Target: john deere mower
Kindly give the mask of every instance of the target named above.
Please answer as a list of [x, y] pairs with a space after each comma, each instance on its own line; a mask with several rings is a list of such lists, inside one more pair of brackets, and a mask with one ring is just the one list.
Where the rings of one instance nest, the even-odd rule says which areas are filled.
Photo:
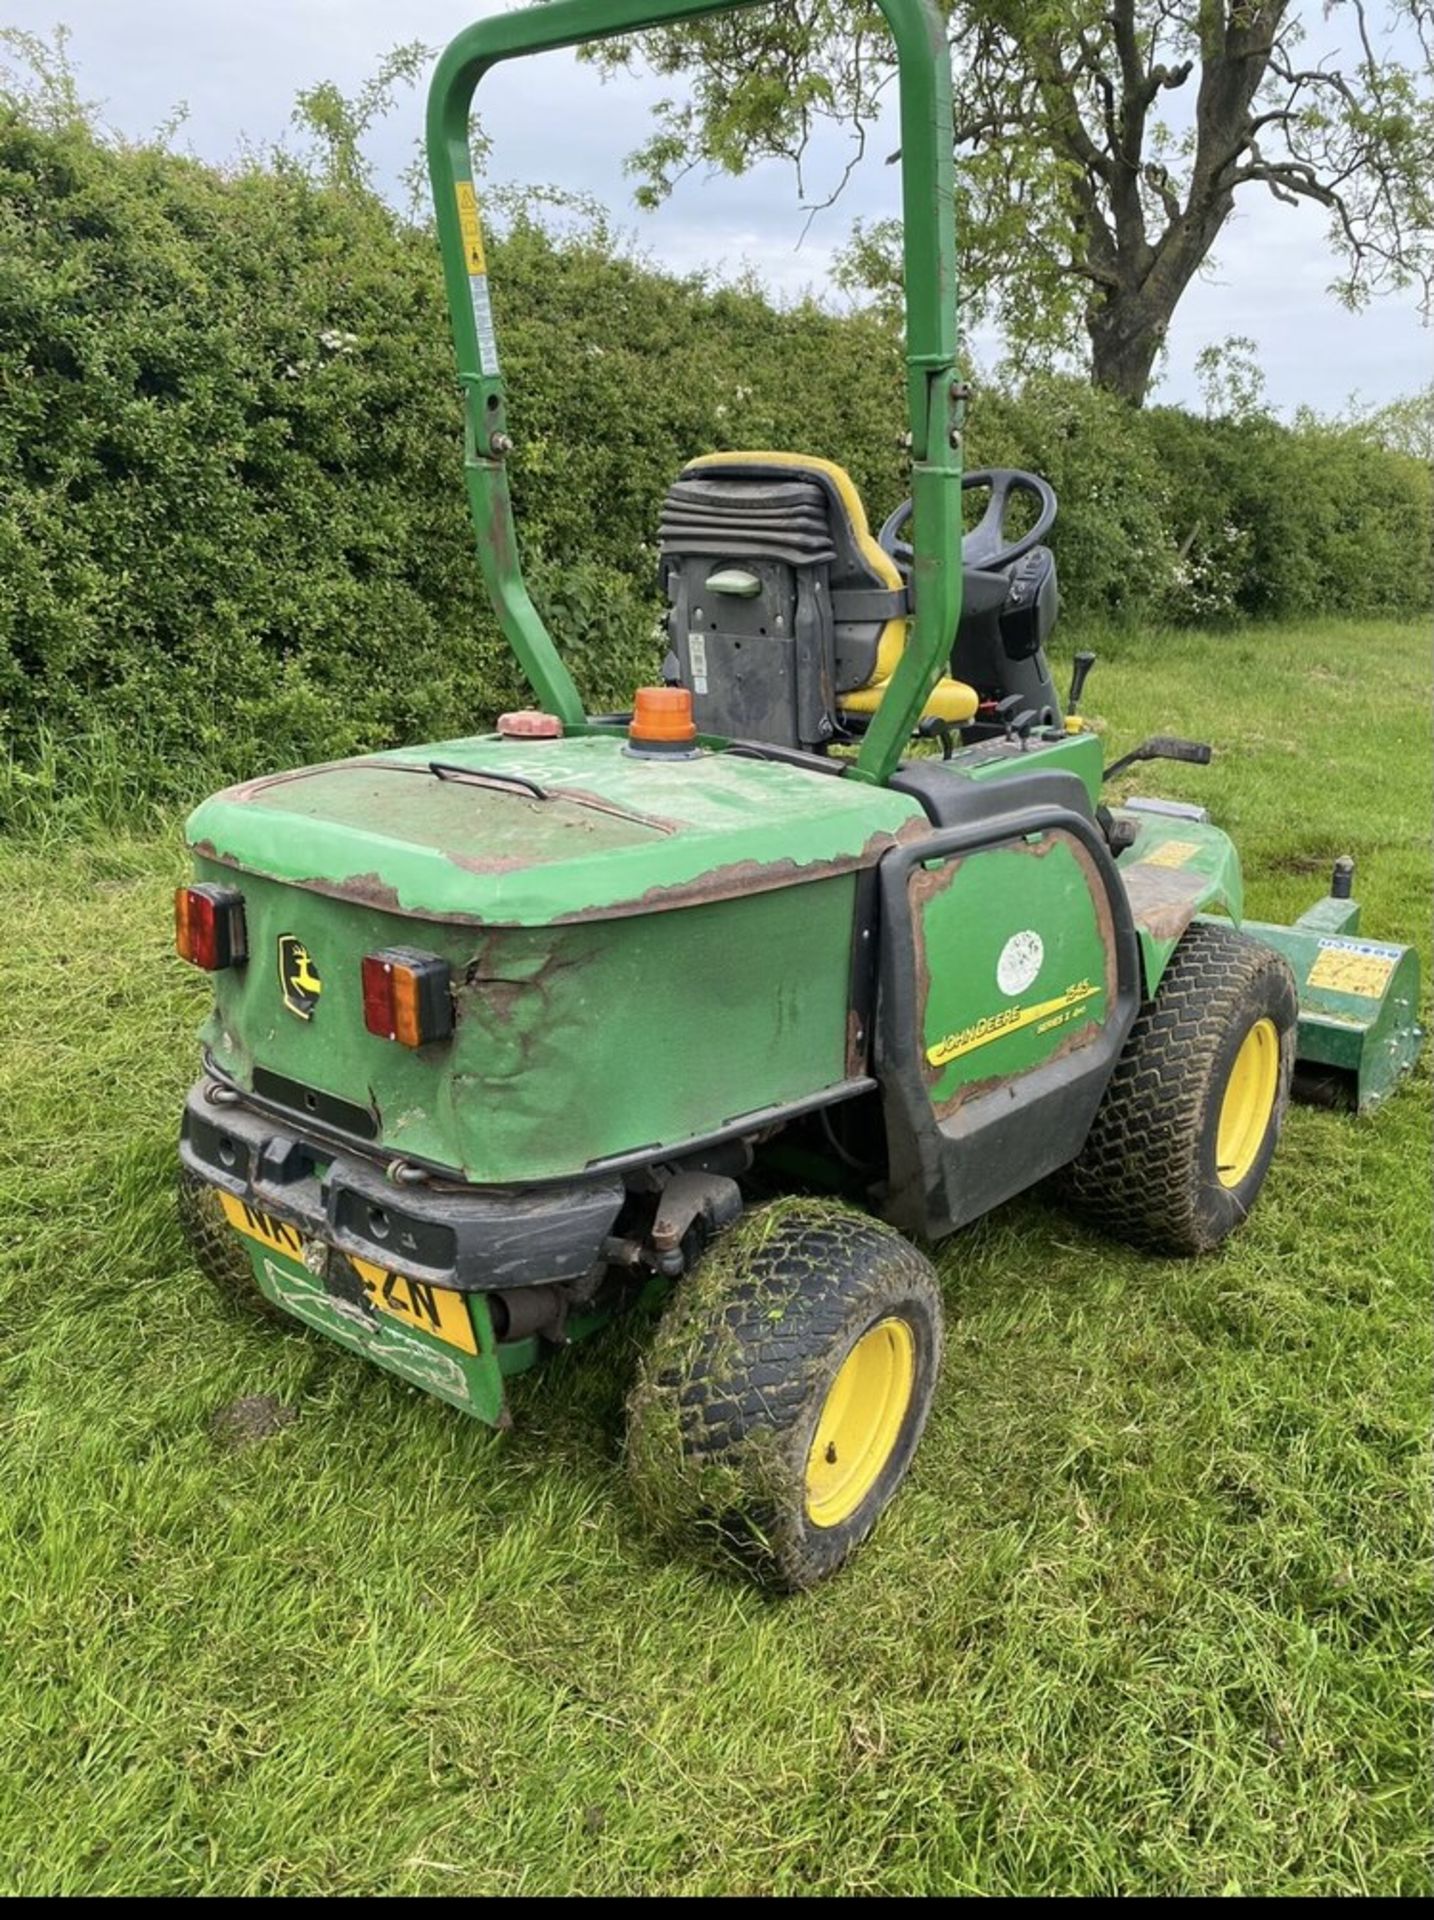
[[[659, 1315], [631, 1398], [628, 1453], [645, 1510], [729, 1546], [772, 1585], [802, 1588], [837, 1568], [870, 1530], [909, 1469], [935, 1390], [942, 1351], [941, 1288], [924, 1246], [1052, 1177], [1091, 1222], [1161, 1254], [1204, 1254], [1241, 1225], [1266, 1181], [1293, 1085], [1366, 1107], [1386, 1093], [1416, 1052], [1416, 955], [1360, 936], [1349, 862], [1293, 928], [1245, 922], [1239, 856], [1202, 808], [1149, 798], [1104, 804], [1102, 781], [1140, 759], [1208, 760], [1197, 743], [1153, 739], [1113, 762], [1053, 684], [1045, 648], [1057, 611], [1053, 490], [1036, 474], [961, 470], [965, 390], [957, 366], [950, 73], [943, 16], [932, 0], [879, 0], [899, 51], [911, 497], [875, 536], [849, 476], [815, 454], [762, 450], [702, 454], [673, 479], [658, 526], [669, 644], [660, 684], [637, 690], [630, 715], [590, 716], [523, 582], [509, 492], [511, 441], [467, 131], [476, 83], [502, 60], [717, 10], [725, 0], [554, 0], [472, 25], [442, 55], [432, 84], [427, 145], [466, 423], [466, 473], [480, 561], [498, 619], [537, 697], [490, 732], [256, 778], [205, 801], [188, 822], [196, 878], [176, 896], [178, 952], [212, 975], [215, 997], [181, 1131], [181, 1208], [202, 1268], [226, 1294], [301, 1323], [484, 1422], [506, 1426], [505, 1381], [628, 1307]], [[965, 490], [987, 502], [963, 537]]]

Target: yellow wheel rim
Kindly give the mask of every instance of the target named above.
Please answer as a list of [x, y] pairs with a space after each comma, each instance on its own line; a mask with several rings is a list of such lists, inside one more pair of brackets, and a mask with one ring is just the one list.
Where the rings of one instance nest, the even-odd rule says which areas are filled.
[[807, 1517], [817, 1527], [833, 1527], [848, 1519], [868, 1496], [897, 1444], [912, 1397], [916, 1372], [916, 1343], [908, 1322], [892, 1316], [873, 1325], [856, 1343], [841, 1366], [824, 1403], [807, 1461], [805, 1480]]
[[1252, 1170], [1266, 1135], [1277, 1097], [1280, 1063], [1280, 1037], [1273, 1021], [1266, 1017], [1257, 1021], [1246, 1036], [1237, 1055], [1222, 1099], [1217, 1136], [1217, 1170], [1223, 1186], [1237, 1188]]

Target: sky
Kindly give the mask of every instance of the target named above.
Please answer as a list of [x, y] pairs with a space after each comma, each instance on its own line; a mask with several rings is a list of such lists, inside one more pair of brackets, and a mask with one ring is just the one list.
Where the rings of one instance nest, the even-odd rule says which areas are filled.
[[[262, 145], [285, 136], [295, 94], [322, 79], [354, 93], [395, 43], [418, 39], [435, 49], [472, 18], [499, 8], [490, 0], [409, 0], [398, 9], [384, 0], [0, 0], [0, 23], [48, 35], [62, 21], [71, 31], [71, 53], [85, 97], [99, 100], [107, 123], [132, 138], [152, 133], [182, 106], [188, 111], [176, 141], [208, 160], [224, 161], [246, 141]], [[681, 272], [706, 267], [730, 276], [749, 267], [778, 295], [825, 294], [830, 265], [855, 220], [898, 211], [898, 172], [877, 159], [861, 168], [833, 209], [808, 222], [788, 167], [771, 162], [738, 179], [693, 172], [656, 214], [637, 210], [622, 161], [643, 136], [650, 107], [674, 85], [646, 75], [607, 82], [560, 52], [499, 69], [482, 90], [483, 122], [494, 142], [489, 178], [518, 186], [551, 184], [595, 195], [644, 254]], [[1348, 314], [1325, 290], [1333, 274], [1320, 209], [1281, 207], [1263, 191], [1246, 192], [1219, 243], [1215, 267], [1189, 290], [1176, 315], [1157, 399], [1199, 406], [1196, 355], [1235, 334], [1255, 340], [1270, 402], [1284, 413], [1303, 403], [1331, 413], [1351, 399], [1377, 405], [1426, 384], [1434, 371], [1434, 334], [1419, 322], [1412, 293], [1381, 300], [1359, 315]], [[422, 116], [421, 94], [405, 93], [368, 143], [380, 185], [393, 185], [414, 154]], [[817, 150], [809, 191], [837, 178], [845, 155], [832, 139]], [[998, 343], [978, 334], [971, 340], [978, 361], [990, 364]], [[1306, 1], [1314, 34], [1321, 11]], [[878, 157], [897, 143], [873, 141]]]

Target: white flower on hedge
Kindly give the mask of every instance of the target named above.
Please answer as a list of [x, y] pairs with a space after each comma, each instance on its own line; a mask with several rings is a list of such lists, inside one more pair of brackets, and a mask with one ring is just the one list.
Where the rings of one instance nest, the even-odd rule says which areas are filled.
[[356, 334], [335, 329], [327, 329], [320, 332], [318, 337], [320, 345], [332, 354], [352, 354], [359, 346], [359, 338]]

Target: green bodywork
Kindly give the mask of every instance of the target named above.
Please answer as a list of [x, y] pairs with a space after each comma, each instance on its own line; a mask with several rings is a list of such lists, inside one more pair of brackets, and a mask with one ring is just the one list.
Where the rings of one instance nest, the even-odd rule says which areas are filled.
[[1134, 912], [1141, 941], [1146, 993], [1152, 994], [1189, 920], [1214, 912], [1233, 921], [1247, 934], [1278, 950], [1290, 964], [1300, 1000], [1296, 1050], [1304, 1087], [1313, 1096], [1335, 1098], [1344, 1090], [1361, 1112], [1382, 1101], [1416, 1060], [1424, 1036], [1419, 1024], [1419, 960], [1415, 949], [1359, 938], [1360, 911], [1357, 901], [1326, 896], [1288, 926], [1243, 918], [1243, 891], [1238, 856], [1228, 836], [1210, 823], [1116, 808], [1117, 816], [1138, 823], [1139, 837], [1119, 861], [1119, 871]]
[[[856, 876], [926, 821], [916, 801], [893, 792], [755, 759], [705, 753], [695, 760], [650, 760], [628, 753], [620, 736], [536, 742], [483, 737], [256, 781], [206, 801], [188, 824], [202, 878], [243, 881], [252, 962], [216, 976], [216, 1005], [203, 1037], [215, 1065], [247, 1090], [256, 1065], [374, 1112], [382, 1148], [490, 1183], [555, 1179], [627, 1153], [725, 1130], [745, 1116], [840, 1089], [849, 1079], [847, 1008]], [[365, 1030], [358, 968], [363, 953], [416, 944], [451, 963], [456, 1017], [454, 1039], [411, 1052]], [[323, 984], [311, 1019], [297, 1019], [282, 1003], [277, 959], [283, 935], [303, 942]], [[529, 778], [548, 796], [431, 773], [429, 762]]]
[[[214, 1065], [241, 1088], [253, 1090], [255, 1066], [364, 1109], [375, 1117], [377, 1147], [487, 1185], [553, 1180], [642, 1149], [674, 1148], [775, 1107], [842, 1090], [850, 1075], [846, 1057], [846, 963], [851, 937], [854, 880], [850, 875], [675, 912], [539, 928], [424, 927], [422, 947], [453, 966], [454, 1038], [412, 1051], [365, 1031], [360, 996], [360, 955], [412, 942], [410, 922], [313, 893], [246, 878], [244, 888], [255, 958], [224, 978], [203, 1037]], [[316, 960], [324, 991], [310, 1021], [297, 1020], [281, 1004], [275, 956], [278, 933], [296, 933]], [[759, 963], [763, 988], [751, 990]]]
[[[561, 1179], [654, 1146], [673, 1147], [859, 1084], [866, 1068], [852, 1047], [848, 1019], [856, 880], [893, 847], [930, 831], [914, 797], [776, 762], [707, 751], [692, 759], [649, 759], [628, 751], [622, 735], [594, 732], [545, 742], [481, 736], [254, 780], [204, 802], [187, 826], [201, 879], [243, 883], [251, 962], [215, 975], [216, 1003], [203, 1035], [210, 1061], [236, 1086], [253, 1092], [256, 1067], [372, 1114], [377, 1147], [487, 1185]], [[1087, 854], [1060, 836], [919, 869], [921, 939], [932, 956], [924, 1017], [927, 1049], [987, 1019], [1036, 1007], [1088, 980], [1093, 992], [928, 1071], [938, 1109], [969, 1083], [1022, 1073], [1094, 1031], [1107, 1014], [1109, 947]], [[1181, 930], [1198, 911], [1240, 912], [1239, 861], [1218, 829], [1151, 819], [1123, 864], [1152, 991]], [[360, 956], [403, 945], [439, 955], [453, 970], [455, 1023], [453, 1039], [412, 1051], [366, 1031], [361, 1010]], [[979, 749], [953, 756], [948, 777], [986, 781], [1036, 766], [1077, 774], [1095, 797], [1101, 752], [1095, 735], [1071, 735], [998, 760]], [[323, 986], [311, 1018], [297, 1018], [282, 1000], [280, 941], [301, 941]], [[1004, 944], [1029, 931], [1043, 944], [1038, 988], [1013, 1000], [997, 979]], [[1180, 869], [1150, 863], [1174, 845]]]
[[1130, 902], [1141, 946], [1145, 995], [1153, 995], [1181, 936], [1196, 915], [1216, 912], [1241, 925], [1243, 912], [1243, 880], [1238, 854], [1228, 835], [1208, 822], [1114, 808], [1115, 817], [1138, 825], [1136, 842], [1119, 858], [1118, 869]]
[[1078, 1049], [1106, 1024], [1114, 988], [1114, 956], [1102, 883], [1083, 847], [1064, 833], [1048, 833], [951, 859], [924, 862], [910, 880], [913, 907], [922, 953], [940, 957], [937, 966], [929, 964], [922, 1019], [923, 1070], [936, 1113], [944, 1117], [973, 1088], [1016, 1079], [1047, 1061], [1058, 1048]]

